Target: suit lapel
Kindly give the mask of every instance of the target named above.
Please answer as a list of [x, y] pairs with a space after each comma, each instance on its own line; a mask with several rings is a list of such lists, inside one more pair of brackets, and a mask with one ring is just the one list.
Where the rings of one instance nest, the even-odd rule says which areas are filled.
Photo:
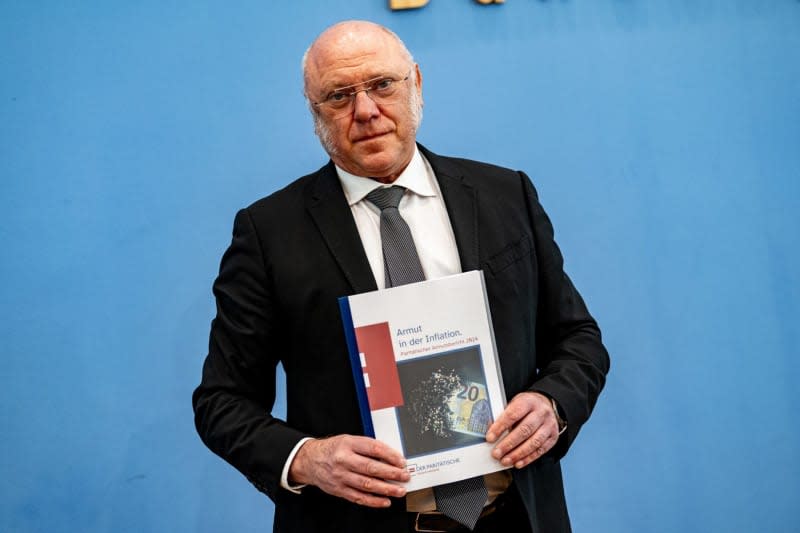
[[307, 208], [326, 244], [355, 294], [378, 290], [354, 221], [336, 173], [334, 164], [330, 162], [319, 171], [317, 178], [311, 186], [307, 202]]
[[433, 168], [441, 189], [456, 241], [463, 271], [477, 270], [479, 266], [478, 210], [477, 191], [465, 182], [463, 173], [447, 159], [432, 153], [420, 145], [420, 149]]

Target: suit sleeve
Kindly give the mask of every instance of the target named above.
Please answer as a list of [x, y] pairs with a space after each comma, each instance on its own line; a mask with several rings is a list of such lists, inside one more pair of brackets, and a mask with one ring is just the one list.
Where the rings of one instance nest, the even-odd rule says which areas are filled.
[[237, 214], [234, 224], [232, 243], [222, 258], [219, 275], [214, 284], [217, 312], [211, 326], [208, 355], [204, 363], [201, 382], [193, 395], [196, 428], [204, 443], [214, 452], [240, 471], [260, 490], [274, 499], [284, 464], [293, 447], [307, 435], [292, 428], [271, 415], [275, 399], [276, 366], [281, 352], [279, 314], [275, 304], [267, 266], [258, 236], [249, 212], [245, 209]]
[[551, 452], [557, 460], [565, 454], [582, 426], [588, 419], [602, 389], [610, 366], [608, 354], [602, 343], [600, 330], [580, 295], [563, 269], [563, 258], [555, 242], [551, 222], [539, 202], [537, 194], [528, 177], [521, 173], [525, 198], [534, 238], [536, 256], [538, 260], [538, 283], [539, 291], [536, 322], [537, 376], [530, 389], [555, 399], [565, 415], [568, 427]]

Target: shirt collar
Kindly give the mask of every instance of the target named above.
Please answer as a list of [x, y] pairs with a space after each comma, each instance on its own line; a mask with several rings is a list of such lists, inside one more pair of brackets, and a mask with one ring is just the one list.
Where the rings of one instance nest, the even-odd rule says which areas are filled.
[[[406, 168], [393, 183], [386, 185], [399, 185], [420, 196], [433, 197], [437, 196], [438, 191], [434, 181], [434, 175], [429, 165], [415, 145], [414, 155]], [[378, 181], [363, 177], [357, 176], [344, 170], [337, 165], [336, 170], [349, 205], [351, 206], [363, 200], [371, 191], [385, 185]]]

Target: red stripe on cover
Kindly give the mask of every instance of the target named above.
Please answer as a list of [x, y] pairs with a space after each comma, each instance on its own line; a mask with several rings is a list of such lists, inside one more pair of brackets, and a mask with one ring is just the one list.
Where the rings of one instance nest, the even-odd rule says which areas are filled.
[[359, 352], [363, 354], [366, 362], [363, 372], [368, 375], [369, 385], [366, 389], [369, 402], [370, 410], [375, 410], [400, 406], [404, 403], [395, 359], [391, 339], [391, 335], [388, 322], [354, 328]]

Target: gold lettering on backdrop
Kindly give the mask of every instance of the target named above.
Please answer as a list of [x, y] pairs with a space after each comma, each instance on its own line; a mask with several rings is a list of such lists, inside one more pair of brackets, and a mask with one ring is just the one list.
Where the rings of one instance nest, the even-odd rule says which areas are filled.
[[[399, 10], [419, 8], [423, 7], [428, 4], [430, 0], [390, 0], [389, 2], [391, 10]], [[505, 2], [505, 0], [476, 0], [476, 2], [483, 5], [496, 4], [501, 4]]]
[[424, 6], [428, 4], [429, 0], [390, 0], [390, 8], [393, 10], [397, 10], [419, 8]]

